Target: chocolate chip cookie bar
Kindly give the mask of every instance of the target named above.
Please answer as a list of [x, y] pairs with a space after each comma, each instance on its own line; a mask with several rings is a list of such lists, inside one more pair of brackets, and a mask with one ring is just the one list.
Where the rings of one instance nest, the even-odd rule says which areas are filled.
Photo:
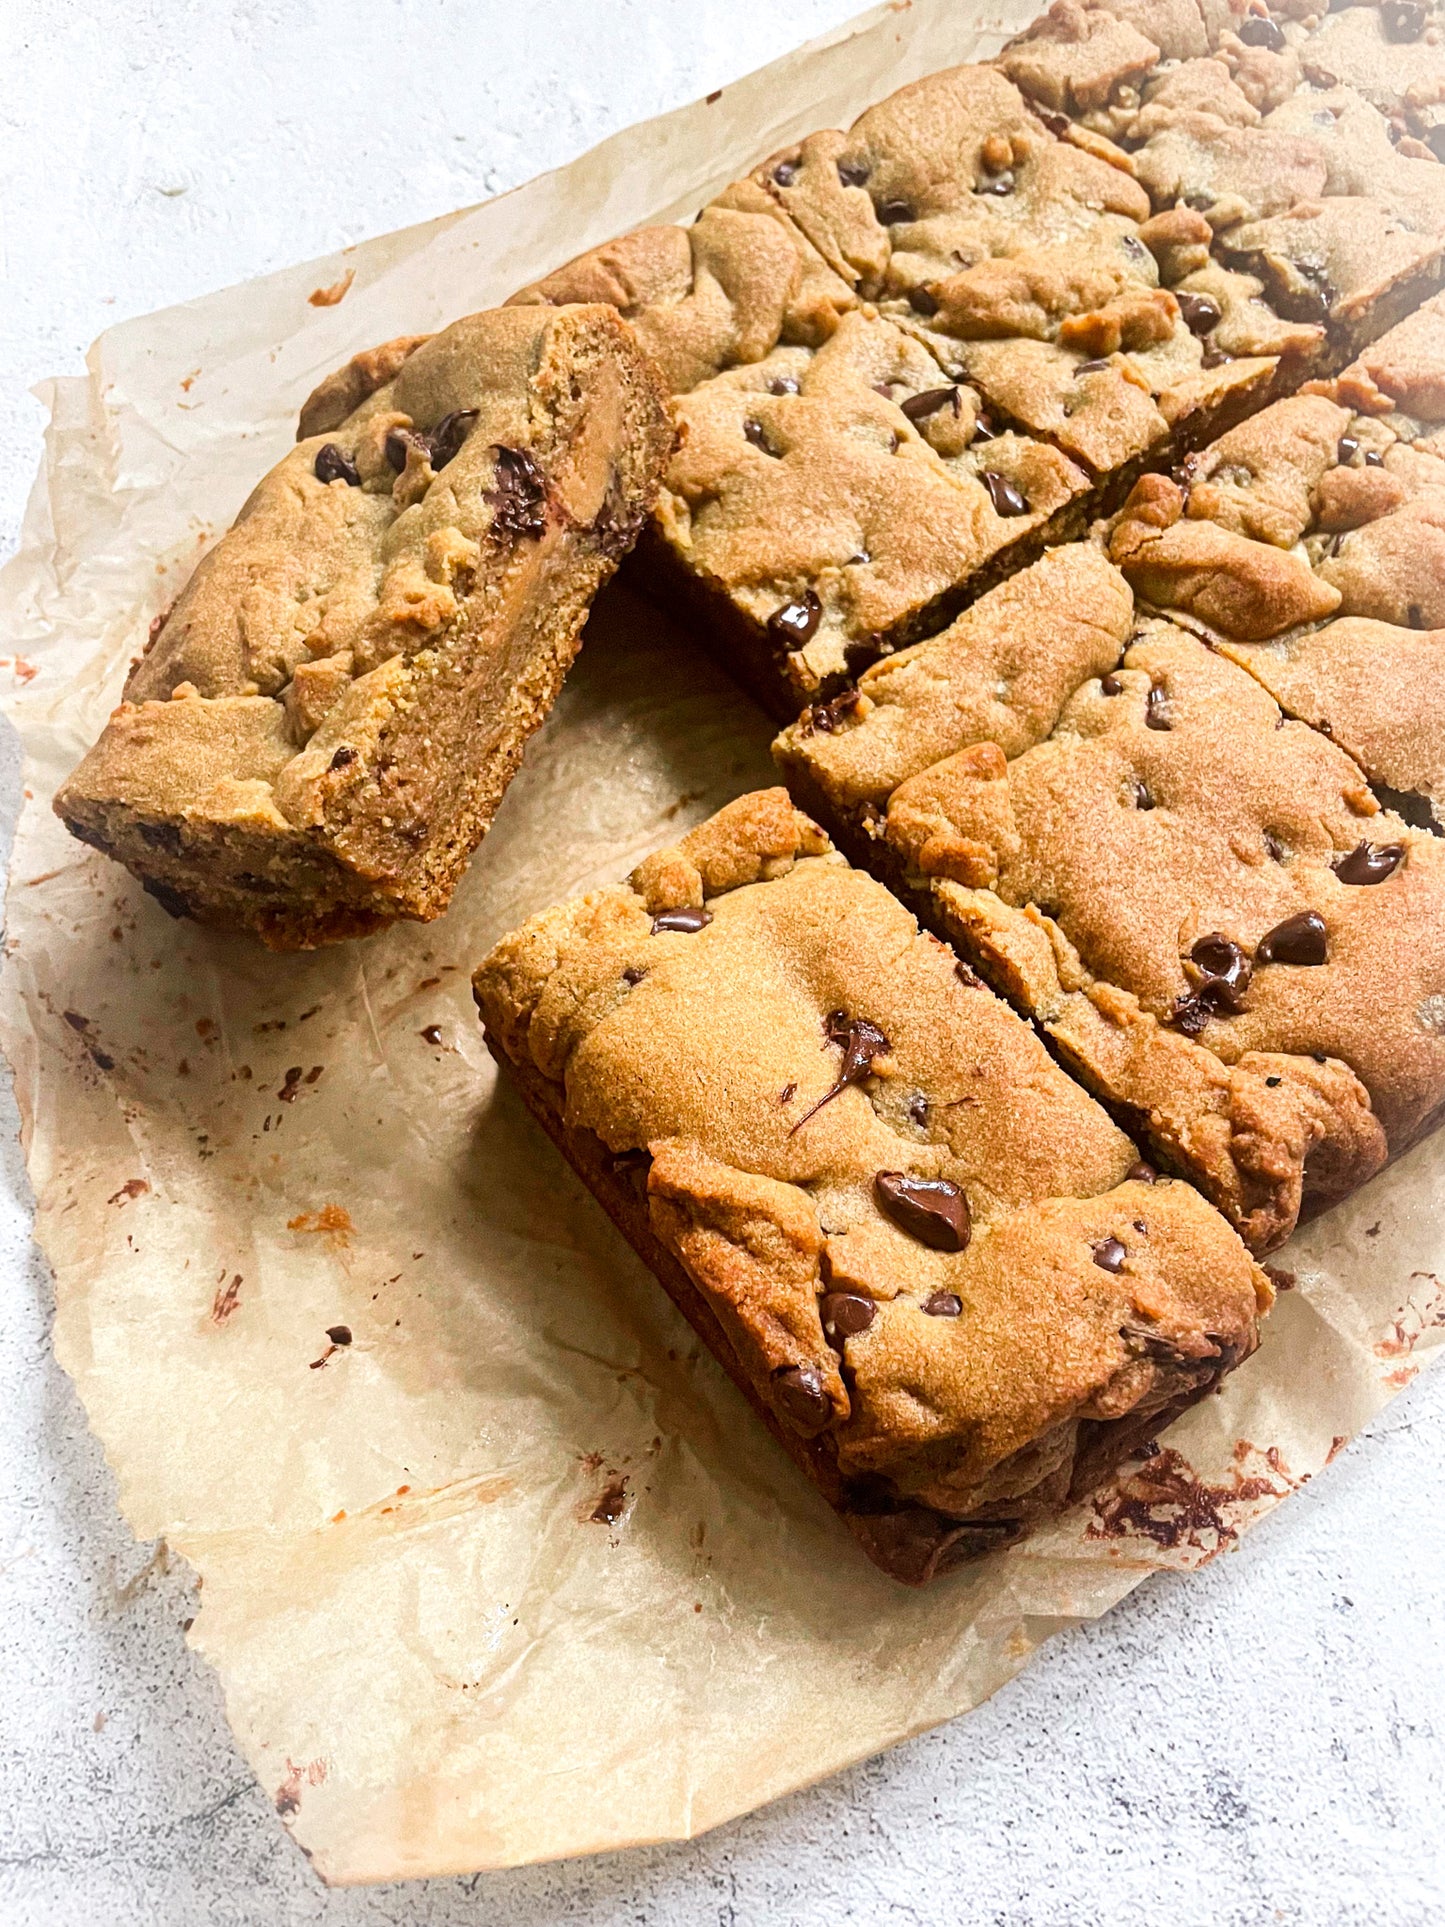
[[1251, 1352], [1271, 1288], [1233, 1231], [1190, 1186], [1159, 1177], [1093, 1101], [1055, 1065], [1029, 1029], [874, 879], [850, 867], [777, 789], [742, 798], [610, 887], [543, 913], [503, 940], [477, 970], [474, 988], [492, 1051], [544, 1126], [787, 1449], [886, 1572], [918, 1584], [963, 1558], [1014, 1541]]
[[127, 865], [171, 913], [254, 933], [276, 948], [303, 948], [364, 934], [400, 917], [427, 919], [441, 913], [575, 655], [592, 598], [633, 541], [653, 501], [673, 437], [656, 372], [610, 305], [514, 309], [472, 315], [422, 344], [411, 338], [357, 359], [312, 398], [301, 442], [264, 480], [154, 632], [103, 735], [57, 794], [55, 808], [75, 835]]
[[866, 672], [855, 690], [807, 712], [775, 745], [796, 794], [1047, 1034], [1060, 1059], [1137, 1134], [1158, 1164], [1192, 1178], [1260, 1253], [1283, 1241], [1301, 1214], [1340, 1199], [1438, 1123], [1445, 1103], [1445, 845], [1382, 806], [1355, 760], [1322, 733], [1286, 718], [1260, 682], [1171, 623], [1138, 619], [1126, 580], [1091, 544], [1054, 553], [984, 599], [946, 632]]
[[1392, 807], [1423, 828], [1445, 819], [1445, 297], [1437, 297], [1375, 344], [1335, 382], [1278, 403], [1184, 463], [1175, 476], [1143, 480], [1113, 531], [1110, 551], [1144, 604], [1188, 627], [1254, 675], [1288, 714], [1313, 724], [1347, 749]]

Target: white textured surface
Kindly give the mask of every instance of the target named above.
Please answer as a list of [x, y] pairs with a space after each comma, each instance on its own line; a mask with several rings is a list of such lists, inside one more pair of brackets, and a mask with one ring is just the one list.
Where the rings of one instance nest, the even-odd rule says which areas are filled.
[[[186, 1583], [149, 1562], [116, 1515], [113, 1483], [47, 1343], [49, 1280], [29, 1245], [25, 1185], [5, 1096], [0, 1242], [0, 1922], [150, 1927], [488, 1923], [487, 1927], [935, 1922], [1067, 1927], [1295, 1922], [1401, 1927], [1445, 1919], [1440, 1813], [1445, 1805], [1445, 1452], [1445, 1374], [1415, 1386], [1321, 1479], [1200, 1576], [1151, 1582], [1100, 1624], [1060, 1642], [973, 1717], [698, 1842], [499, 1876], [327, 1894], [288, 1840], [230, 1744], [214, 1679], [183, 1647]], [[609, 131], [706, 91], [852, 12], [851, 0], [530, 0], [0, 0], [0, 280], [0, 553], [9, 553], [38, 451], [41, 412], [23, 391], [45, 373], [76, 371], [88, 339], [113, 321], [483, 196], [582, 150]], [[13, 742], [0, 744], [7, 816], [15, 794]]]

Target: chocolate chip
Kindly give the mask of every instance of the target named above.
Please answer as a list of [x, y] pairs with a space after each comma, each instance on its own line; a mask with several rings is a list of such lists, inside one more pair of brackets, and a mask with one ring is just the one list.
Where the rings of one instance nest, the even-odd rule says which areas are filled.
[[1116, 1274], [1122, 1270], [1127, 1254], [1127, 1248], [1121, 1241], [1111, 1235], [1092, 1246], [1094, 1264], [1111, 1273]]
[[1274, 963], [1301, 966], [1317, 966], [1326, 963], [1328, 955], [1327, 930], [1323, 919], [1316, 911], [1303, 911], [1282, 921], [1263, 936], [1255, 948], [1255, 964], [1260, 965]]
[[776, 452], [770, 443], [763, 425], [755, 419], [749, 418], [742, 422], [742, 433], [748, 442], [766, 454], [776, 457]]
[[767, 384], [767, 392], [773, 396], [788, 395], [797, 395], [800, 391], [800, 382], [796, 377], [785, 375], [771, 377]]
[[791, 1425], [806, 1436], [814, 1436], [825, 1427], [832, 1415], [832, 1408], [819, 1373], [813, 1366], [782, 1367], [774, 1373], [772, 1381], [774, 1400]]
[[434, 470], [439, 470], [451, 462], [460, 451], [480, 415], [477, 409], [454, 410], [442, 418], [430, 434], [431, 460]]
[[962, 1301], [957, 1294], [944, 1290], [935, 1290], [923, 1303], [921, 1309], [927, 1315], [938, 1317], [958, 1317], [962, 1310]]
[[909, 1100], [908, 1113], [911, 1122], [921, 1129], [926, 1128], [929, 1120], [929, 1102], [926, 1096], [918, 1092]]
[[799, 720], [805, 733], [817, 732], [828, 734], [837, 733], [847, 719], [855, 713], [859, 706], [859, 692], [856, 686], [848, 686], [828, 701], [811, 705]]
[[1202, 355], [1201, 366], [1204, 370], [1212, 370], [1232, 361], [1234, 357], [1226, 352], [1216, 349], [1209, 349]]
[[1269, 831], [1265, 831], [1263, 835], [1264, 846], [1267, 854], [1273, 861], [1281, 863], [1286, 861], [1288, 852], [1284, 845]]
[[1172, 717], [1167, 696], [1162, 686], [1151, 684], [1146, 700], [1145, 711], [1145, 723], [1148, 728], [1158, 731], [1167, 731], [1173, 728]]
[[1361, 447], [1357, 437], [1348, 433], [1340, 437], [1337, 444], [1336, 461], [1338, 465], [1349, 465]]
[[960, 959], [955, 961], [954, 971], [957, 978], [964, 986], [973, 989], [981, 989], [986, 988], [983, 978], [964, 960]]
[[1171, 1020], [1186, 1036], [1198, 1037], [1208, 1027], [1213, 1011], [1203, 998], [1194, 994], [1187, 994], [1178, 998], [1171, 1012]]
[[324, 483], [329, 483], [339, 480], [354, 488], [360, 486], [360, 476], [353, 460], [335, 442], [328, 442], [319, 449], [315, 458], [313, 469], [316, 479]]
[[845, 187], [859, 187], [865, 184], [869, 177], [871, 170], [866, 162], [841, 160], [835, 165], [839, 181]]
[[934, 316], [938, 311], [939, 302], [928, 288], [920, 285], [909, 290], [908, 297], [910, 307], [917, 313], [926, 317]]
[[926, 390], [905, 398], [900, 405], [905, 416], [915, 423], [925, 420], [946, 406], [951, 405], [955, 417], [961, 413], [961, 400], [959, 388], [955, 385]]
[[1158, 1172], [1150, 1163], [1141, 1160], [1135, 1163], [1126, 1174], [1126, 1180], [1154, 1185], [1158, 1178]]
[[1001, 517], [1014, 517], [1029, 513], [1029, 504], [1025, 496], [1005, 477], [993, 470], [985, 470], [980, 478], [988, 492], [995, 512]]
[[1075, 379], [1087, 374], [1109, 370], [1112, 364], [1106, 357], [1093, 359], [1080, 363], [1074, 368], [1073, 372]]
[[1281, 1075], [1268, 1075], [1264, 1081], [1267, 1088], [1278, 1088], [1283, 1081]]
[[890, 200], [879, 205], [877, 212], [879, 220], [885, 225], [896, 225], [911, 222], [915, 218], [913, 208], [907, 202], [900, 200]]
[[842, 1048], [844, 1055], [834, 1084], [795, 1124], [789, 1134], [794, 1135], [819, 1111], [848, 1087], [861, 1084], [870, 1073], [873, 1060], [890, 1049], [889, 1041], [880, 1028], [865, 1019], [848, 1019], [843, 1011], [834, 1011], [825, 1021], [825, 1035], [828, 1042]]
[[1136, 808], [1146, 811], [1151, 810], [1155, 807], [1155, 800], [1146, 783], [1137, 776], [1131, 779], [1131, 793]]
[[336, 1325], [327, 1329], [327, 1338], [331, 1343], [340, 1347], [349, 1346], [352, 1342], [352, 1333], [349, 1327], [342, 1325]]
[[1379, 10], [1385, 37], [1395, 43], [1408, 43], [1419, 39], [1426, 25], [1427, 9], [1419, 0], [1383, 0]]
[[784, 160], [773, 169], [772, 179], [778, 186], [786, 188], [792, 185], [800, 171], [800, 162]]
[[357, 759], [358, 753], [356, 749], [348, 745], [341, 745], [334, 752], [328, 766], [330, 770], [335, 771], [345, 767]]
[[490, 533], [494, 538], [541, 538], [546, 529], [546, 483], [542, 472], [529, 451], [494, 443], [491, 450], [494, 462], [493, 486], [483, 497], [494, 510]]
[[425, 450], [426, 446], [422, 438], [402, 429], [393, 429], [386, 435], [383, 446], [386, 460], [393, 471], [399, 474], [405, 469], [409, 450], [414, 447]]
[[1405, 854], [1404, 847], [1399, 844], [1376, 846], [1367, 841], [1361, 841], [1352, 851], [1336, 860], [1332, 866], [1337, 876], [1344, 884], [1361, 886], [1377, 884], [1388, 878], [1399, 865]]
[[630, 987], [634, 987], [646, 978], [647, 972], [642, 967], [630, 966], [622, 974], [622, 981]]
[[978, 183], [975, 192], [996, 196], [1006, 196], [1014, 193], [1016, 182], [1012, 171], [1006, 170], [991, 179]]
[[1182, 318], [1190, 332], [1197, 336], [1207, 335], [1218, 324], [1222, 316], [1222, 311], [1218, 303], [1209, 295], [1179, 290], [1176, 295]]
[[1248, 985], [1252, 974], [1251, 962], [1241, 946], [1216, 931], [1197, 939], [1188, 955], [1200, 980], [1196, 994], [1215, 1009], [1236, 1012], [1242, 1008], [1242, 994]]
[[998, 431], [991, 419], [986, 413], [980, 411], [976, 417], [973, 438], [974, 442], [986, 442], [996, 438]]
[[766, 625], [770, 637], [785, 649], [794, 650], [805, 644], [817, 630], [821, 617], [821, 604], [815, 592], [808, 588], [801, 597], [784, 604], [769, 617]]
[[1122, 693], [1125, 687], [1119, 675], [1112, 671], [1107, 673], [1101, 678], [1100, 685], [1101, 693], [1108, 697], [1114, 697]]
[[858, 1293], [839, 1291], [823, 1294], [819, 1308], [824, 1333], [830, 1340], [843, 1339], [861, 1334], [871, 1326], [876, 1315], [876, 1305], [870, 1298]]
[[658, 913], [652, 920], [650, 935], [669, 933], [696, 934], [713, 921], [712, 912], [700, 907], [680, 907]]
[[1384, 466], [1384, 460], [1383, 456], [1379, 451], [1371, 449], [1366, 451], [1364, 457], [1364, 464], [1368, 467], [1379, 468]]
[[1251, 15], [1242, 21], [1237, 30], [1239, 39], [1247, 46], [1261, 47], [1276, 53], [1284, 51], [1286, 43], [1284, 34], [1274, 21], [1265, 16]]
[[957, 1253], [966, 1248], [971, 1235], [971, 1222], [967, 1198], [961, 1189], [949, 1180], [917, 1178], [900, 1172], [879, 1172], [874, 1181], [874, 1196], [880, 1208], [903, 1230], [931, 1249]]

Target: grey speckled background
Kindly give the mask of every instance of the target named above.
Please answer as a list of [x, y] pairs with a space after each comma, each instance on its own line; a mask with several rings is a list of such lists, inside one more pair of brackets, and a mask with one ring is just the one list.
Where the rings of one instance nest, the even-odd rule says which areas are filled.
[[[794, 1923], [1008, 1923], [1008, 1927], [1162, 1927], [1166, 1923], [1357, 1923], [1385, 1927], [1445, 1921], [1445, 1528], [1445, 1374], [1412, 1389], [1320, 1480], [1197, 1578], [1155, 1580], [1100, 1624], [1060, 1642], [972, 1718], [691, 1844], [497, 1876], [327, 1894], [284, 1834], [228, 1739], [215, 1680], [184, 1648], [185, 1578], [161, 1571], [118, 1519], [111, 1478], [48, 1348], [49, 1280], [29, 1244], [26, 1188], [5, 1093], [0, 1263], [0, 1921], [88, 1927], [412, 1927]], [[718, 86], [853, 11], [849, 0], [528, 0], [0, 0], [0, 554], [13, 547], [43, 423], [26, 385], [50, 373], [78, 371], [87, 341], [112, 322], [485, 196], [573, 155], [607, 133]], [[0, 743], [7, 819], [15, 804], [14, 743]]]

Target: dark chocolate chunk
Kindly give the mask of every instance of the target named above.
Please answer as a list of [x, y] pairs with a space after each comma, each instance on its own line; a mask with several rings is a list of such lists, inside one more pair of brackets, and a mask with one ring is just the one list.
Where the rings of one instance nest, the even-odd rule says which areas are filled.
[[1323, 918], [1313, 910], [1297, 913], [1278, 924], [1261, 938], [1255, 949], [1255, 964], [1260, 965], [1274, 963], [1299, 966], [1317, 966], [1326, 963], [1328, 956], [1327, 930]]
[[390, 467], [398, 474], [405, 469], [409, 451], [414, 447], [429, 455], [429, 447], [422, 437], [404, 429], [392, 429], [386, 436], [383, 444], [385, 457]]
[[923, 1303], [921, 1309], [927, 1315], [938, 1317], [958, 1317], [962, 1310], [962, 1301], [957, 1294], [944, 1290], [935, 1290]]
[[1379, 451], [1371, 449], [1366, 451], [1364, 457], [1365, 466], [1378, 468], [1384, 465], [1384, 457]]
[[774, 1373], [772, 1383], [774, 1400], [783, 1415], [795, 1429], [807, 1436], [814, 1436], [825, 1427], [832, 1415], [832, 1407], [818, 1370], [811, 1366], [782, 1367]]
[[1336, 452], [1336, 461], [1338, 465], [1349, 465], [1361, 447], [1358, 438], [1352, 434], [1347, 433], [1338, 440]]
[[874, 1195], [879, 1206], [899, 1227], [933, 1250], [959, 1252], [966, 1248], [971, 1235], [971, 1218], [965, 1193], [950, 1180], [918, 1178], [901, 1172], [880, 1172], [874, 1180]]
[[824, 1294], [820, 1300], [819, 1307], [823, 1330], [830, 1341], [859, 1335], [870, 1327], [876, 1315], [876, 1306], [873, 1300], [861, 1294], [847, 1291], [837, 1291]]
[[1378, 846], [1362, 840], [1352, 851], [1336, 860], [1332, 866], [1338, 878], [1346, 884], [1363, 886], [1380, 883], [1392, 875], [1405, 855], [1404, 847], [1398, 843]]
[[479, 411], [474, 409], [452, 411], [442, 418], [430, 435], [432, 468], [439, 470], [452, 461], [459, 452], [478, 419]]
[[903, 413], [914, 423], [923, 421], [946, 406], [951, 406], [955, 417], [961, 413], [960, 391], [956, 385], [926, 390], [905, 398], [900, 405]]
[[1218, 324], [1223, 313], [1218, 303], [1209, 295], [1180, 290], [1176, 295], [1182, 318], [1191, 333], [1197, 336], [1207, 335]]
[[980, 478], [988, 492], [995, 512], [1001, 517], [1014, 517], [1029, 513], [1029, 504], [1025, 496], [1005, 477], [993, 470], [985, 470]]
[[1198, 939], [1191, 948], [1190, 961], [1197, 975], [1197, 995], [1217, 1010], [1235, 1012], [1242, 1010], [1242, 996], [1252, 977], [1252, 964], [1241, 946], [1216, 931]]
[[1151, 684], [1146, 700], [1145, 711], [1145, 723], [1148, 728], [1158, 731], [1169, 731], [1173, 725], [1168, 698], [1162, 686]]
[[313, 471], [319, 482], [330, 483], [339, 480], [354, 488], [360, 486], [360, 477], [353, 460], [335, 442], [327, 442], [319, 449], [315, 458]]
[[796, 377], [785, 375], [771, 377], [767, 384], [767, 392], [776, 396], [787, 394], [796, 396], [800, 391], [800, 382]]
[[349, 1327], [339, 1324], [327, 1329], [327, 1338], [333, 1344], [340, 1347], [349, 1346], [352, 1342], [352, 1333]]
[[1278, 1088], [1283, 1081], [1281, 1076], [1276, 1074], [1266, 1076], [1264, 1080], [1267, 1088]]
[[865, 184], [869, 177], [871, 171], [867, 163], [859, 161], [847, 161], [841, 160], [835, 165], [839, 181], [844, 187], [859, 187]]
[[1286, 45], [1284, 34], [1275, 22], [1266, 16], [1250, 15], [1241, 22], [1236, 30], [1239, 38], [1245, 45], [1265, 48], [1274, 53], [1282, 52]]
[[1126, 1174], [1127, 1180], [1154, 1185], [1158, 1178], [1158, 1172], [1152, 1165], [1142, 1160], [1135, 1163]]
[[546, 482], [530, 452], [495, 443], [493, 449], [494, 470], [492, 487], [483, 497], [494, 510], [490, 534], [495, 538], [540, 538], [546, 529]]
[[792, 160], [785, 160], [778, 163], [773, 170], [772, 179], [780, 187], [787, 188], [793, 184], [800, 170], [800, 163]]
[[878, 218], [882, 224], [890, 226], [911, 222], [914, 218], [914, 211], [908, 203], [901, 200], [891, 200], [881, 204], [877, 209]]
[[804, 645], [815, 633], [821, 619], [821, 604], [815, 592], [808, 588], [801, 597], [784, 604], [768, 618], [767, 628], [771, 638], [785, 649], [794, 650]]
[[1015, 191], [1015, 178], [1011, 170], [1006, 170], [991, 178], [978, 183], [976, 189], [978, 193], [996, 196], [1007, 196]]
[[859, 706], [859, 690], [854, 686], [849, 686], [827, 701], [811, 705], [800, 719], [805, 732], [837, 733], [848, 718], [855, 714]]
[[704, 908], [687, 906], [659, 912], [652, 920], [650, 935], [667, 933], [696, 934], [713, 921], [712, 913]]
[[1419, 39], [1426, 25], [1427, 10], [1420, 0], [1382, 0], [1379, 11], [1383, 30], [1386, 38], [1395, 43], [1410, 43]]
[[917, 313], [926, 317], [934, 316], [938, 311], [939, 301], [926, 286], [918, 285], [909, 290], [908, 299], [910, 307]]
[[1118, 1239], [1111, 1235], [1093, 1245], [1093, 1260], [1096, 1265], [1110, 1273], [1117, 1274], [1122, 1270], [1127, 1254], [1127, 1247]]

